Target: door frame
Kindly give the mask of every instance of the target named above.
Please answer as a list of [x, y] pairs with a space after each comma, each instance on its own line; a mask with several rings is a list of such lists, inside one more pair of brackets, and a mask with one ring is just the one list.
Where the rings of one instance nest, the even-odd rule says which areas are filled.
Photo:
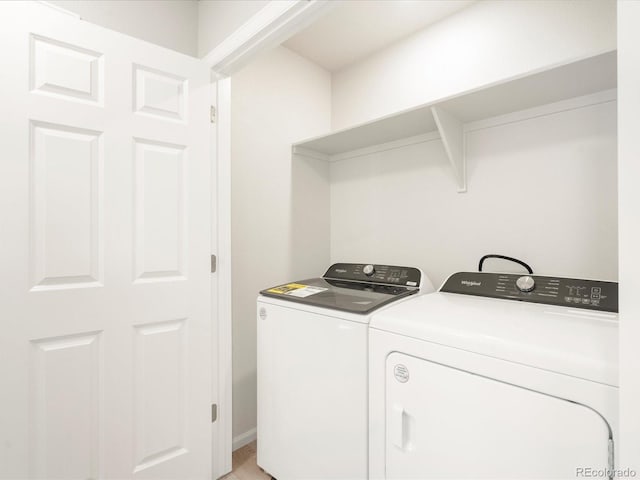
[[232, 471], [232, 389], [233, 385], [232, 366], [231, 229], [231, 76], [262, 52], [275, 47], [325, 14], [338, 3], [328, 0], [294, 0], [289, 2], [271, 1], [205, 56], [203, 60], [211, 69], [213, 87], [215, 91], [215, 121], [212, 125], [211, 135], [214, 143], [213, 172], [217, 173], [215, 192], [212, 196], [212, 211], [213, 225], [218, 227], [216, 237], [212, 241], [217, 259], [217, 304], [211, 313], [214, 330], [212, 350], [217, 357], [217, 371], [213, 372], [214, 392], [212, 401], [218, 405], [218, 417], [212, 428], [213, 452], [213, 479], [218, 478]]
[[215, 101], [211, 129], [212, 157], [212, 194], [211, 198], [212, 212], [212, 251], [216, 258], [216, 277], [213, 281], [212, 296], [212, 361], [214, 365], [212, 373], [212, 403], [217, 405], [217, 420], [212, 423], [212, 479], [218, 479], [232, 470], [232, 306], [231, 277], [231, 147], [230, 129], [231, 125], [230, 104], [230, 78], [217, 78], [212, 72], [212, 97]]

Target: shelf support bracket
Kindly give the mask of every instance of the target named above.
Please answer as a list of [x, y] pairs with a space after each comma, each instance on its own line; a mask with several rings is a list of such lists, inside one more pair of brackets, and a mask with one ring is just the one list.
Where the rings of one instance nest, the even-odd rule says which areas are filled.
[[466, 192], [467, 188], [466, 183], [466, 164], [464, 144], [464, 132], [462, 122], [449, 112], [438, 106], [432, 106], [431, 110], [445, 149], [447, 155], [454, 172], [458, 188], [458, 192]]

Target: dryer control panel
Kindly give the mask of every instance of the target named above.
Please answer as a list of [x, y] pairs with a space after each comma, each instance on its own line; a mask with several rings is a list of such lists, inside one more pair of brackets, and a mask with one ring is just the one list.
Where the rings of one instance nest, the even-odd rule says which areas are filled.
[[475, 272], [459, 272], [450, 276], [441, 288], [441, 292], [455, 293], [536, 303], [611, 312], [618, 312], [618, 284], [613, 282], [579, 279], [522, 274]]
[[323, 278], [361, 282], [385, 284], [412, 287], [419, 287], [421, 284], [421, 273], [419, 269], [411, 267], [396, 266], [388, 265], [363, 264], [349, 263], [338, 263], [332, 265], [323, 276]]

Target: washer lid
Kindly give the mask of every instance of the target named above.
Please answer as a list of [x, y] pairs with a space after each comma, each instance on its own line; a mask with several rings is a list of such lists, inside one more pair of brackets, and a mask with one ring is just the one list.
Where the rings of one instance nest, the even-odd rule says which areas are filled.
[[284, 284], [261, 291], [261, 295], [314, 306], [360, 314], [366, 314], [382, 306], [401, 298], [417, 293], [420, 289], [401, 286], [358, 282], [334, 279], [313, 278]]
[[416, 297], [392, 306], [372, 316], [369, 327], [472, 352], [614, 386], [618, 385], [618, 329], [617, 314], [546, 305], [515, 302], [508, 300], [487, 298], [440, 292]]

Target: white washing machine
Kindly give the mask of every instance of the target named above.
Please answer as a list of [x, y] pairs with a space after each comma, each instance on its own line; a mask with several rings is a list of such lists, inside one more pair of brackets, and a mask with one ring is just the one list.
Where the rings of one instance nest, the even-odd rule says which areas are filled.
[[372, 316], [370, 327], [370, 479], [527, 479], [613, 478], [617, 426], [618, 358], [617, 283], [543, 276], [483, 273], [456, 273], [445, 282], [439, 292], [411, 299]]
[[350, 264], [340, 263], [331, 266], [322, 278], [314, 278], [278, 286], [262, 291], [257, 302], [257, 416], [257, 464], [268, 473], [279, 480], [322, 479], [367, 479], [368, 408], [368, 323], [373, 312], [425, 292], [433, 292], [432, 283], [416, 268], [381, 265]]

